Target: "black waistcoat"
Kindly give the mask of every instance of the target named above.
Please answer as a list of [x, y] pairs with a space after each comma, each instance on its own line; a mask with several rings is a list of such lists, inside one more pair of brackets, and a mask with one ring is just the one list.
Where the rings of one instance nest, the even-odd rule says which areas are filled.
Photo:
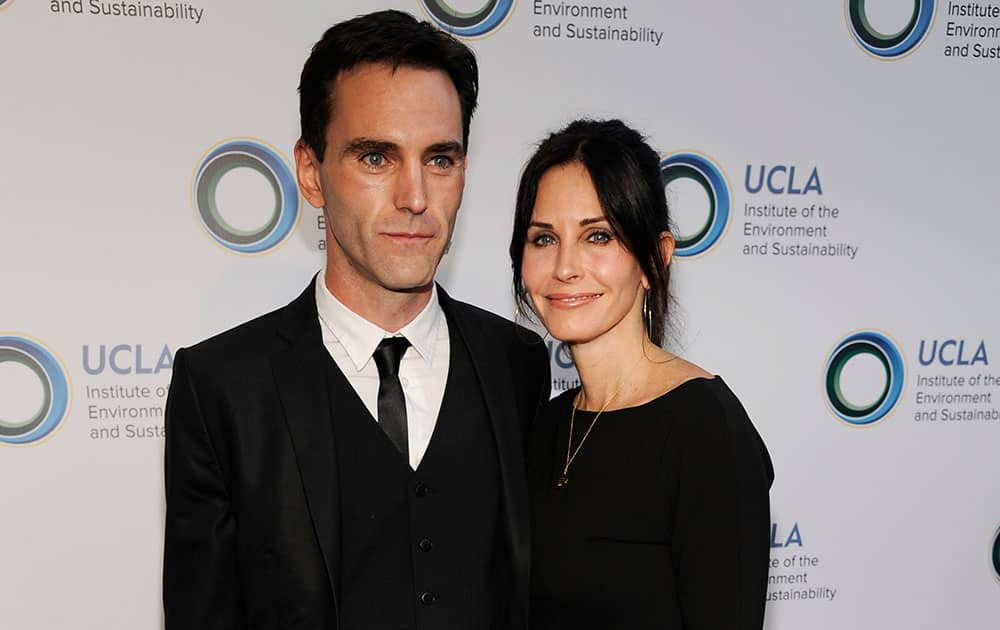
[[339, 614], [341, 630], [380, 629], [473, 629], [499, 627], [509, 601], [510, 566], [501, 532], [498, 454], [483, 398], [468, 351], [457, 334], [450, 335], [450, 365], [444, 397], [432, 438], [416, 472], [380, 429], [332, 360], [329, 374], [335, 409], [333, 421], [340, 488], [341, 548], [339, 578]]

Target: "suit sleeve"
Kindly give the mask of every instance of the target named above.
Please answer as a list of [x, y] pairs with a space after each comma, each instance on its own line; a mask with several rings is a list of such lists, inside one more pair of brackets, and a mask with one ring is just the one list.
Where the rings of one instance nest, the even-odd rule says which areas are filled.
[[175, 356], [172, 379], [166, 404], [165, 485], [166, 510], [163, 576], [163, 595], [165, 630], [215, 630], [244, 628], [236, 552], [236, 526], [230, 494], [206, 422], [193, 379], [188, 369], [185, 351], [180, 349]]
[[764, 445], [736, 400], [735, 408], [712, 401], [682, 424], [683, 433], [676, 435], [680, 451], [675, 453], [679, 468], [671, 550], [684, 628], [695, 630], [760, 630], [763, 626], [769, 551], [768, 533], [770, 520], [768, 495], [773, 473]]
[[551, 371], [549, 355], [545, 344], [541, 338], [535, 333], [526, 329], [519, 329], [519, 333], [527, 336], [528, 340], [523, 347], [520, 354], [523, 373], [521, 380], [525, 397], [523, 403], [525, 412], [521, 417], [521, 430], [524, 437], [528, 436], [542, 409], [549, 400], [551, 392]]
[[548, 352], [543, 341], [540, 338], [535, 351], [539, 368], [539, 387], [538, 406], [536, 410], [536, 419], [541, 410], [549, 400], [551, 396], [551, 367]]

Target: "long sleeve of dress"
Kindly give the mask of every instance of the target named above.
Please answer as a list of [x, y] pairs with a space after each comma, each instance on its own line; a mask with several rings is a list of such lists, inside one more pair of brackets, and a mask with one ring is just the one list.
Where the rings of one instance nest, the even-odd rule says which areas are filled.
[[766, 450], [738, 401], [727, 391], [706, 393], [678, 422], [669, 451], [676, 460], [676, 479], [671, 549], [683, 627], [687, 630], [759, 630], [763, 624], [769, 550], [768, 533], [770, 524], [768, 492], [774, 474]]

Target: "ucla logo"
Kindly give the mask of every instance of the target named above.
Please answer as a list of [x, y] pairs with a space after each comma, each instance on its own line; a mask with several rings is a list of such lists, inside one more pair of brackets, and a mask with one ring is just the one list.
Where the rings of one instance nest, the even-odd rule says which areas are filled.
[[971, 339], [966, 346], [966, 339], [920, 339], [918, 358], [920, 365], [925, 366], [937, 364], [948, 367], [955, 366], [973, 366], [979, 364], [987, 367], [989, 363], [985, 341], [981, 340], [977, 342]]
[[813, 167], [803, 187], [796, 186], [796, 167], [792, 165], [785, 165], [781, 164], [769, 166], [761, 164], [757, 170], [756, 178], [753, 177], [753, 164], [747, 164], [744, 181], [745, 190], [751, 194], [759, 194], [766, 187], [767, 191], [773, 195], [804, 195], [812, 193], [819, 195], [823, 195], [818, 169]]
[[38, 380], [42, 394], [41, 404], [26, 416], [12, 417], [9, 408], [0, 407], [0, 444], [24, 445], [40, 441], [54, 432], [68, 414], [70, 391], [66, 372], [51, 351], [38, 342], [24, 337], [11, 335], [0, 335], [0, 364], [11, 362], [29, 370]]
[[664, 188], [678, 180], [685, 179], [695, 182], [705, 191], [709, 201], [708, 215], [700, 227], [692, 233], [677, 235], [675, 255], [685, 257], [696, 256], [706, 252], [714, 246], [725, 232], [731, 213], [731, 197], [729, 185], [720, 167], [710, 157], [694, 152], [678, 152], [662, 158], [660, 165]]
[[770, 547], [773, 549], [778, 548], [786, 548], [795, 545], [799, 547], [803, 547], [803, 542], [798, 523], [796, 521], [786, 535], [783, 535], [779, 529], [779, 523], [771, 523]]
[[82, 365], [85, 372], [94, 376], [104, 374], [107, 370], [119, 375], [131, 375], [159, 374], [164, 371], [168, 372], [172, 370], [174, 356], [169, 346], [163, 345], [161, 349], [145, 347], [146, 360], [144, 360], [144, 345], [119, 344], [109, 347], [102, 343], [95, 348], [85, 344], [82, 348]]
[[[883, 333], [871, 329], [853, 333], [840, 342], [834, 349], [827, 363], [825, 373], [825, 388], [827, 399], [833, 413], [846, 423], [858, 426], [873, 424], [888, 414], [899, 400], [904, 382], [904, 365], [901, 353], [896, 344]], [[874, 401], [859, 403], [850, 401], [843, 391], [841, 381], [844, 369], [851, 360], [862, 355], [868, 355], [875, 358], [884, 370], [884, 384]]]
[[901, 57], [912, 51], [927, 35], [934, 16], [935, 6], [934, 0], [914, 0], [912, 13], [905, 26], [897, 33], [883, 33], [873, 27], [868, 18], [866, 10], [866, 0], [846, 0], [848, 22], [856, 41], [862, 48], [878, 58], [887, 60]]
[[[278, 246], [291, 234], [298, 222], [300, 206], [299, 197], [293, 173], [287, 162], [271, 147], [253, 139], [235, 139], [226, 141], [212, 148], [202, 160], [194, 176], [192, 187], [193, 204], [200, 222], [210, 236], [221, 245], [232, 251], [243, 254], [262, 254]], [[235, 226], [223, 216], [216, 198], [220, 182], [228, 173], [239, 169], [245, 169], [257, 173], [265, 179], [273, 193], [273, 208], [264, 222], [251, 228]]]
[[513, 11], [514, 0], [488, 0], [478, 9], [471, 11], [461, 11], [451, 6], [447, 0], [421, 0], [420, 4], [432, 21], [442, 29], [456, 36], [466, 38], [475, 38], [484, 36], [502, 26]]

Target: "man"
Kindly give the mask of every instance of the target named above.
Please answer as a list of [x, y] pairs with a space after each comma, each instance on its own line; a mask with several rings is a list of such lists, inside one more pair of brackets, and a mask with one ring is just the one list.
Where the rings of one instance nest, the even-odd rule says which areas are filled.
[[527, 610], [527, 494], [523, 468], [523, 431], [549, 393], [548, 357], [537, 336], [491, 314], [453, 300], [433, 283], [436, 268], [448, 245], [463, 192], [469, 125], [477, 97], [477, 65], [471, 52], [452, 37], [403, 13], [385, 10], [335, 25], [318, 41], [304, 67], [300, 86], [302, 137], [294, 148], [300, 192], [312, 205], [324, 208], [328, 246], [325, 271], [290, 305], [176, 354], [167, 410], [164, 606], [167, 630], [223, 628], [523, 628]]

